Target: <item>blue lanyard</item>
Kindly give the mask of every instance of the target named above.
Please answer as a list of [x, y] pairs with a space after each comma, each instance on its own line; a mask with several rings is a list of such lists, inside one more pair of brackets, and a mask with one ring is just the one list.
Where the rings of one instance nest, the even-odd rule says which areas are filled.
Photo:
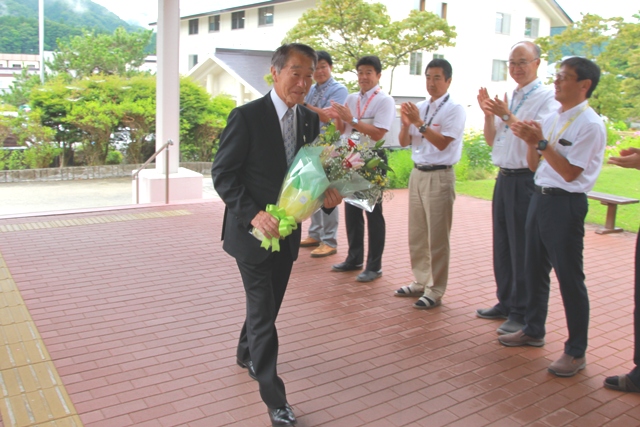
[[[514, 97], [513, 96], [510, 105], [509, 110], [512, 111], [512, 114], [517, 117], [517, 113], [529, 96], [529, 95], [541, 86], [541, 82], [538, 82], [531, 90], [526, 93], [525, 94], [516, 107], [514, 111], [513, 108]], [[509, 129], [509, 126], [507, 125], [504, 130]]]

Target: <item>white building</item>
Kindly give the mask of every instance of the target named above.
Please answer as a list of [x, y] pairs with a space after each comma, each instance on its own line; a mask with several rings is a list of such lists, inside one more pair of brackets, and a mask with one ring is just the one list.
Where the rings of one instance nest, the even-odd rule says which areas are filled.
[[[567, 27], [572, 21], [555, 0], [450, 0], [446, 2], [426, 0], [381, 0], [393, 20], [402, 20], [413, 9], [427, 10], [437, 14], [457, 28], [456, 46], [437, 51], [412, 54], [410, 64], [395, 69], [392, 94], [398, 103], [407, 100], [419, 101], [426, 96], [424, 67], [437, 54], [452, 62], [453, 70], [453, 81], [450, 92], [460, 102], [467, 107], [468, 127], [481, 127], [482, 115], [477, 105], [476, 96], [481, 85], [487, 87], [490, 93], [502, 95], [515, 86], [508, 76], [507, 61], [511, 46], [520, 40], [533, 40], [539, 36], [549, 35], [552, 27]], [[220, 0], [213, 7], [201, 5], [198, 11], [182, 10], [180, 37], [180, 73], [190, 74], [213, 94], [228, 93], [241, 105], [266, 93], [267, 87], [256, 82], [255, 75], [263, 76], [269, 72], [269, 63], [264, 60], [265, 54], [280, 45], [288, 30], [294, 26], [305, 11], [315, 6], [315, 0], [274, 0], [270, 1], [232, 0]], [[388, 88], [390, 73], [383, 70], [381, 86]], [[546, 78], [546, 63], [540, 66], [540, 77]], [[249, 51], [261, 51], [252, 56]]]

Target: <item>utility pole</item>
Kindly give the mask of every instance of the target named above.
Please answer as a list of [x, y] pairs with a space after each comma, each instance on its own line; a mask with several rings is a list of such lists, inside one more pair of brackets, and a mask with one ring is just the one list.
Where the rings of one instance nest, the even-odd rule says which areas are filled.
[[40, 77], [41, 83], [44, 83], [44, 70], [45, 66], [44, 61], [44, 0], [39, 0], [39, 45], [40, 67]]

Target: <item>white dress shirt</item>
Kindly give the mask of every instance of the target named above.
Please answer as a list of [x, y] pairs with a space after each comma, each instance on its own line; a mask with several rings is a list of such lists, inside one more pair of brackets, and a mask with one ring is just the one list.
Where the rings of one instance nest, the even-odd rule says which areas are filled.
[[[542, 120], [561, 106], [555, 99], [553, 89], [542, 85], [540, 79], [536, 79], [525, 87], [514, 90], [510, 100], [511, 112], [520, 120]], [[492, 160], [495, 165], [502, 168], [515, 169], [528, 168], [526, 158], [527, 146], [525, 142], [514, 135], [512, 131], [500, 117], [494, 117], [496, 133], [492, 149]], [[527, 93], [529, 94], [524, 102], [521, 102]]]
[[[376, 127], [389, 131], [396, 116], [395, 102], [393, 98], [385, 93], [377, 85], [363, 94], [361, 91], [354, 93], [348, 95], [345, 104], [350, 110], [353, 116], [364, 123], [372, 124]], [[343, 135], [349, 136], [352, 132], [353, 128], [350, 123], [345, 123], [345, 128]], [[358, 111], [357, 107], [358, 99], [360, 99], [360, 117], [358, 117]], [[367, 105], [370, 98], [371, 102]], [[379, 90], [377, 94], [374, 93]]]
[[412, 159], [416, 164], [437, 165], [453, 165], [459, 161], [462, 153], [462, 143], [466, 118], [466, 113], [463, 106], [453, 100], [450, 95], [446, 94], [432, 102], [428, 99], [417, 104], [420, 116], [427, 124], [431, 119], [430, 129], [444, 136], [454, 138], [442, 152], [426, 139], [412, 123], [409, 128], [409, 134], [411, 138], [412, 154]]
[[[281, 98], [277, 94], [275, 90], [270, 91], [271, 98], [277, 113], [282, 134], [284, 141], [284, 122], [283, 118], [289, 108]], [[297, 105], [293, 106], [294, 117], [293, 115], [294, 125], [294, 135], [297, 135]]]
[[[554, 187], [576, 193], [585, 193], [591, 190], [594, 186], [602, 166], [606, 141], [606, 129], [603, 121], [593, 109], [588, 106], [588, 100], [564, 112], [560, 108], [552, 115], [547, 117], [543, 122], [543, 135], [559, 154], [566, 158], [570, 164], [582, 168], [583, 172], [572, 182], [565, 181], [546, 161], [542, 160], [538, 166], [535, 176], [535, 184], [542, 187]], [[572, 123], [563, 131], [564, 125], [573, 119]], [[566, 140], [565, 145], [559, 143], [560, 139]], [[544, 156], [544, 150], [540, 153]]]

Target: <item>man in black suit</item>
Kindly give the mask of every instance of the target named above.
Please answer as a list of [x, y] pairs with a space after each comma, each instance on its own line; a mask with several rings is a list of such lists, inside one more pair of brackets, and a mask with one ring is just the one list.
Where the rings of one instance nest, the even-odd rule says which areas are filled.
[[[285, 292], [294, 260], [297, 258], [300, 241], [300, 227], [283, 240], [278, 253], [263, 249], [257, 239], [249, 233], [254, 226], [267, 237], [279, 237], [278, 220], [264, 210], [267, 204], [275, 204], [282, 184], [295, 153], [302, 145], [312, 142], [319, 133], [319, 119], [317, 114], [301, 105], [311, 85], [317, 58], [314, 50], [303, 44], [287, 44], [277, 49], [272, 58], [271, 72], [275, 88], [264, 97], [234, 109], [229, 115], [212, 168], [214, 187], [226, 206], [223, 228], [223, 249], [236, 260], [242, 279], [246, 295], [246, 319], [241, 331], [237, 352], [237, 364], [249, 370], [249, 375], [258, 381], [261, 397], [268, 407], [272, 425], [295, 426], [296, 419], [286, 399], [284, 383], [277, 375], [278, 338], [275, 323]], [[325, 193], [324, 207], [330, 209], [341, 202], [341, 196], [333, 189]]]

